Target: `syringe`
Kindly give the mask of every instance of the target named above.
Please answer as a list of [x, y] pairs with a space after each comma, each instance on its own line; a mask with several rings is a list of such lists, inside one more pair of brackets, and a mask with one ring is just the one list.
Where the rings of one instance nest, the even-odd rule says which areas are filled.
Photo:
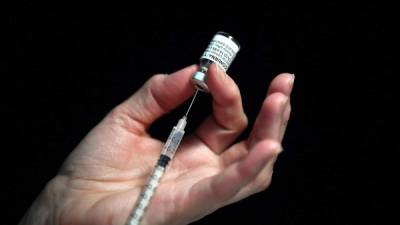
[[239, 43], [230, 35], [224, 32], [217, 32], [201, 57], [198, 71], [192, 75], [192, 82], [196, 85], [197, 89], [185, 115], [180, 119], [178, 123], [171, 132], [164, 146], [159, 159], [153, 171], [147, 184], [141, 194], [126, 224], [127, 225], [139, 225], [144, 215], [146, 209], [150, 202], [170, 160], [172, 159], [183, 137], [185, 132], [184, 130], [187, 122], [187, 116], [197, 95], [199, 90], [210, 92], [207, 83], [207, 74], [208, 68], [212, 63], [216, 63], [223, 71], [227, 70], [235, 57], [240, 48]]
[[186, 113], [178, 122], [176, 126], [174, 126], [163, 148], [157, 163], [151, 174], [147, 184], [145, 186], [138, 199], [134, 208], [127, 221], [126, 225], [139, 225], [150, 202], [159, 184], [169, 162], [173, 157], [184, 135], [187, 122], [187, 116], [198, 93], [198, 88], [190, 104]]

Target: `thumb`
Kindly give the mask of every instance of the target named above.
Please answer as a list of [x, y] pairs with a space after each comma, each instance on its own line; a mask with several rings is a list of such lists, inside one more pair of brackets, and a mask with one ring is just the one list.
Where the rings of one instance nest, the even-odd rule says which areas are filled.
[[117, 120], [122, 121], [124, 126], [128, 126], [129, 130], [135, 131], [142, 134], [156, 119], [180, 105], [192, 95], [195, 89], [191, 82], [191, 75], [196, 71], [197, 66], [193, 65], [182, 69], [169, 75], [163, 74], [158, 74], [153, 76], [135, 93], [128, 99], [111, 111], [111, 113], [107, 116]]

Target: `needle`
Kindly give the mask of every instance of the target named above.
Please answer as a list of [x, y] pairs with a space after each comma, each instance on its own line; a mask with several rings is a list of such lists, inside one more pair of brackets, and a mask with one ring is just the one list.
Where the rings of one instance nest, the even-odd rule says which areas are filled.
[[199, 89], [196, 89], [196, 91], [194, 95], [188, 108], [185, 114], [185, 117], [187, 117], [189, 113], [189, 111], [190, 111], [195, 100], [199, 91]]

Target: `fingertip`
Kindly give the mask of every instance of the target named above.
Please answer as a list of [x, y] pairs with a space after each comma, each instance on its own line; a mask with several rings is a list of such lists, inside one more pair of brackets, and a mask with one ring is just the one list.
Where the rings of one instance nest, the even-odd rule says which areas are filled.
[[[192, 75], [195, 73], [198, 68], [198, 66], [196, 65], [190, 65], [166, 76], [165, 83], [167, 85], [171, 85], [169, 86], [184, 84], [189, 83]], [[192, 87], [193, 87], [193, 85], [189, 85]]]
[[194, 64], [190, 65], [174, 72], [168, 75], [171, 76], [185, 76], [193, 74], [198, 68], [198, 65]]
[[161, 82], [154, 83], [152, 87], [152, 92], [156, 95], [162, 98], [163, 96], [167, 99], [176, 99], [180, 102], [186, 99], [192, 95], [195, 89], [194, 85], [191, 82], [191, 77], [193, 73], [197, 70], [198, 66], [196, 65], [191, 65], [177, 71], [171, 74], [163, 76]]

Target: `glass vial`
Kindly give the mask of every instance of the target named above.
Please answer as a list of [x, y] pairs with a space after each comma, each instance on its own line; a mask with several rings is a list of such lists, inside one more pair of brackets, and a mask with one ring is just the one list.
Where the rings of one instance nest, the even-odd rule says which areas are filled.
[[227, 33], [223, 32], [217, 32], [213, 38], [204, 52], [200, 59], [199, 68], [192, 76], [192, 80], [198, 89], [202, 91], [209, 92], [207, 84], [207, 72], [209, 67], [212, 63], [216, 63], [220, 68], [226, 72], [240, 49], [240, 46], [237, 40]]

